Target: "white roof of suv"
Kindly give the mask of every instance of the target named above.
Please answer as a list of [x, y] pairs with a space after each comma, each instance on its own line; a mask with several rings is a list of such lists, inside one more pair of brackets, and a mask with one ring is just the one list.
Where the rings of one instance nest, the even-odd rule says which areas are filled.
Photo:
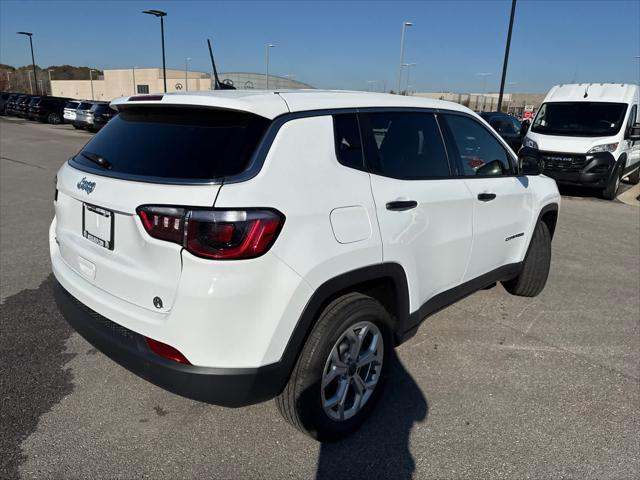
[[249, 112], [270, 119], [286, 113], [330, 109], [380, 107], [406, 107], [440, 109], [471, 112], [468, 108], [456, 103], [432, 99], [380, 93], [336, 90], [317, 90], [290, 90], [274, 91], [252, 90], [229, 90], [141, 95], [117, 98], [110, 104], [116, 107], [127, 105], [186, 105], [219, 108]]

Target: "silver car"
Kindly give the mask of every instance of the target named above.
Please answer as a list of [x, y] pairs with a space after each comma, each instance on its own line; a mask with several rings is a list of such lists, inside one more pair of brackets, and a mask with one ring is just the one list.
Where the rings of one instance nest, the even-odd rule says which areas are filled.
[[76, 110], [80, 103], [79, 101], [70, 101], [65, 104], [63, 111], [63, 122], [71, 124], [75, 121], [76, 117]]

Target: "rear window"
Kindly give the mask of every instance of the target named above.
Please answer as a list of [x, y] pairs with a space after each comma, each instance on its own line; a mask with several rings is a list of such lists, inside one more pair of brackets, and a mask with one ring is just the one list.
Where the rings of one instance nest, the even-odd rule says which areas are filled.
[[97, 113], [101, 113], [108, 110], [110, 107], [107, 105], [109, 104], [94, 104], [90, 110], [91, 111]]
[[[110, 121], [72, 160], [73, 165], [99, 170], [108, 175], [117, 176], [121, 175], [183, 180], [211, 180], [215, 178], [239, 174], [246, 169], [253, 154], [270, 122], [266, 119], [249, 113], [201, 109], [145, 107], [124, 110]], [[111, 169], [105, 170], [82, 154], [92, 157], [100, 156], [110, 165]]]
[[88, 110], [94, 105], [91, 103], [87, 102], [83, 102], [79, 104], [78, 109], [79, 110]]
[[64, 107], [64, 108], [75, 109], [78, 107], [79, 103], [75, 102], [67, 102]]

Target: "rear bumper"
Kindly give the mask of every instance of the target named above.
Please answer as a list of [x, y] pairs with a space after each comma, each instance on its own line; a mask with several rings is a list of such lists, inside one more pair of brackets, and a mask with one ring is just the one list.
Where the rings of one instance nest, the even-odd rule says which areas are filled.
[[152, 352], [147, 345], [143, 336], [107, 319], [90, 309], [75, 298], [56, 281], [54, 296], [60, 311], [69, 324], [92, 345], [115, 361], [135, 374], [173, 393], [195, 400], [228, 407], [239, 407], [257, 403], [271, 399], [280, 393], [286, 384], [289, 368], [280, 362], [256, 368], [215, 368], [186, 365], [165, 359]]

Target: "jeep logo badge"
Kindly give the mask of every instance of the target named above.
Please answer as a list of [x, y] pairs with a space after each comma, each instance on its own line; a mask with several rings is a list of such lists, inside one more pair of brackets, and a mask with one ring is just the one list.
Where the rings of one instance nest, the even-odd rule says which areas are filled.
[[155, 298], [154, 296], [153, 302], [154, 306], [158, 309], [160, 309], [163, 307], [163, 303], [161, 298], [157, 296]]
[[92, 182], [86, 179], [86, 177], [83, 177], [77, 184], [77, 188], [80, 190], [85, 190], [87, 194], [91, 194], [95, 188], [96, 184], [95, 182]]

